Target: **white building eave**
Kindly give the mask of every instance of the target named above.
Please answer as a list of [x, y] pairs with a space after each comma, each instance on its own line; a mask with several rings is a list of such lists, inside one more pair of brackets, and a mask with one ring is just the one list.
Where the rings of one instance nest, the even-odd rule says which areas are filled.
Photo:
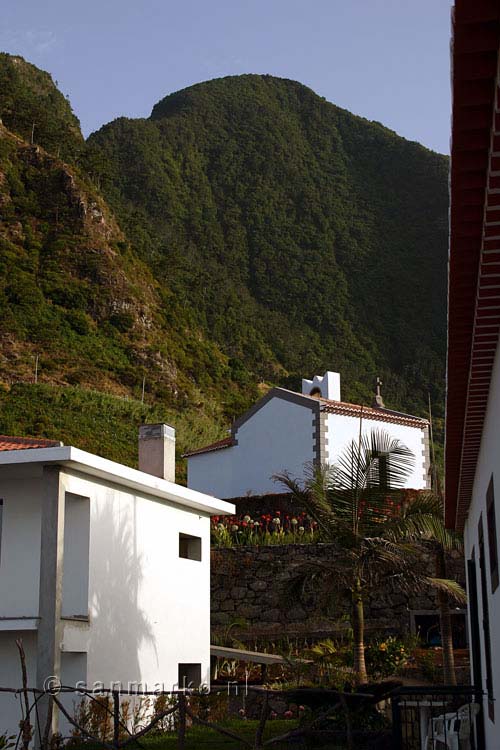
[[145, 473], [76, 448], [71, 446], [5, 451], [0, 451], [0, 466], [30, 464], [56, 464], [78, 472], [126, 487], [142, 493], [173, 502], [181, 506], [208, 514], [234, 514], [235, 509], [234, 505], [202, 493]]

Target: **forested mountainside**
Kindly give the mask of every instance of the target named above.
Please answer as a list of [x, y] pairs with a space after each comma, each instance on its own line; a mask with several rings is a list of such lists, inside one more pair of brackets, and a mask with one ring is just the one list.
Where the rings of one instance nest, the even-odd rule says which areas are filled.
[[[42, 383], [105, 391], [122, 397], [140, 397], [144, 377], [148, 407], [168, 411], [169, 420], [203, 425], [185, 438], [189, 443], [216, 432], [273, 383], [297, 388], [301, 378], [330, 369], [341, 371], [343, 399], [370, 401], [374, 376], [382, 375], [386, 405], [423, 415], [430, 390], [437, 415], [442, 414], [444, 382], [447, 235], [447, 159], [401, 137], [381, 125], [359, 118], [329, 103], [301, 84], [268, 76], [246, 75], [205, 82], [171, 95], [156, 104], [149, 119], [117, 119], [84, 141], [70, 106], [47, 74], [18, 58], [0, 54], [0, 216], [0, 313], [3, 319], [0, 376], [6, 388], [0, 407], [21, 431], [23, 424], [12, 417], [11, 383], [32, 379], [34, 358], [39, 355], [39, 378]], [[50, 435], [50, 418], [39, 428], [33, 418], [26, 431]]]

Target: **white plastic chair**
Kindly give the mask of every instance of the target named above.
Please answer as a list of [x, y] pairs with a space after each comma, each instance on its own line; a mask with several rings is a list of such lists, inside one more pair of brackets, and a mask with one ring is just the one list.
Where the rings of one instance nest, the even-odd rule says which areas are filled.
[[470, 703], [462, 706], [455, 711], [444, 714], [430, 719], [426, 741], [424, 746], [426, 750], [440, 750], [443, 746], [451, 750], [470, 750], [471, 727], [475, 716], [479, 713], [480, 707], [478, 703]]

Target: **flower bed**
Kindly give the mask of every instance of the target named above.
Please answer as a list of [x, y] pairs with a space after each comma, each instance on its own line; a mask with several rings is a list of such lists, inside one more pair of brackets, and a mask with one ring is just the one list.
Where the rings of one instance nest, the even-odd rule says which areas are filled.
[[241, 516], [214, 516], [211, 520], [211, 541], [213, 547], [230, 547], [242, 545], [275, 545], [297, 543], [311, 543], [317, 541], [318, 537], [317, 523], [304, 512], [294, 515], [286, 514], [277, 510], [273, 513], [263, 514], [254, 519], [248, 514]]

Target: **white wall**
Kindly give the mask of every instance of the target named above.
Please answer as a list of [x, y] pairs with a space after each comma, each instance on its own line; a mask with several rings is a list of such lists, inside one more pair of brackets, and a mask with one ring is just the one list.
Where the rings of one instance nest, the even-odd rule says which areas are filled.
[[500, 650], [497, 646], [500, 642], [500, 586], [492, 595], [489, 562], [488, 529], [486, 510], [486, 495], [491, 476], [494, 483], [497, 538], [500, 542], [500, 431], [499, 427], [500, 407], [500, 346], [497, 350], [490, 389], [487, 414], [484, 426], [478, 462], [476, 470], [471, 503], [464, 531], [465, 555], [468, 560], [474, 547], [475, 556], [482, 657], [482, 667], [483, 689], [486, 690], [486, 668], [482, 627], [482, 602], [479, 560], [478, 527], [479, 519], [482, 513], [488, 590], [488, 598], [494, 695], [496, 699], [495, 710], [495, 724], [489, 718], [485, 700], [485, 726], [487, 750], [497, 750], [500, 724]]
[[[158, 682], [172, 690], [177, 681], [179, 663], [202, 663], [202, 678], [208, 681], [210, 661], [209, 649], [210, 639], [209, 518], [162, 501], [156, 501], [112, 485], [95, 483], [81, 476], [66, 473], [63, 478], [66, 491], [90, 498], [90, 552], [89, 597], [90, 626], [87, 677], [89, 684], [97, 680], [107, 683], [111, 681], [147, 683], [153, 690]], [[202, 538], [202, 562], [179, 558], [179, 531]]]
[[[209, 516], [81, 474], [64, 471], [60, 477], [71, 508], [67, 521], [73, 516], [78, 522], [69, 534], [66, 549], [75, 541], [72, 532], [80, 528], [85, 538], [85, 513], [90, 508], [89, 570], [83, 569], [79, 578], [76, 566], [70, 565], [62, 597], [70, 591], [72, 577], [79, 602], [88, 584], [88, 623], [65, 619], [62, 666], [65, 679], [73, 679], [76, 674], [90, 685], [99, 680], [106, 686], [118, 681], [126, 688], [129, 683], [142, 685], [144, 689], [175, 689], [179, 663], [200, 663], [202, 679], [208, 682], [210, 665], [210, 593]], [[29, 465], [16, 468], [4, 467], [0, 470], [0, 495], [4, 500], [2, 551], [0, 567], [0, 615], [4, 617], [36, 617], [38, 613], [40, 551], [40, 506], [43, 489], [40, 470], [33, 478], [33, 467]], [[32, 651], [36, 650], [36, 619], [0, 623], [0, 686], [20, 685], [14, 630], [5, 631], [7, 627], [31, 626], [32, 632], [24, 631], [23, 637], [29, 640]], [[179, 558], [179, 532], [202, 538], [202, 562]], [[0, 732], [17, 727], [18, 715], [9, 710], [9, 699], [0, 698]], [[79, 605], [70, 595], [64, 615], [84, 615]], [[31, 686], [37, 683], [35, 655], [29, 662], [29, 679]], [[79, 560], [84, 561], [86, 539], [76, 552]]]
[[40, 531], [41, 525], [40, 495], [42, 491], [41, 472], [33, 467], [0, 467], [0, 496], [3, 500], [3, 514], [0, 556], [0, 617], [37, 617], [39, 612]]
[[[22, 682], [21, 667], [17, 648], [15, 643], [16, 639], [21, 637], [26, 657], [26, 664], [30, 686], [35, 685], [36, 669], [36, 631], [0, 631], [0, 687], [21, 688]], [[21, 716], [19, 697], [4, 693], [0, 693], [0, 734], [18, 735]]]
[[[425, 430], [399, 424], [365, 419], [362, 423], [362, 433], [368, 435], [374, 430], [384, 430], [392, 437], [401, 441], [413, 454], [415, 458], [414, 468], [406, 483], [406, 488], [417, 489], [424, 489], [427, 485], [427, 469], [425, 460], [424, 441]], [[336, 458], [346, 449], [353, 440], [358, 441], [360, 424], [359, 418], [336, 414], [327, 414], [327, 460], [330, 464], [335, 463]]]
[[[305, 465], [313, 461], [315, 438], [313, 423], [314, 415], [311, 409], [275, 396], [238, 429], [236, 435], [238, 444], [232, 447], [188, 457], [188, 487], [216, 496], [228, 499], [252, 494], [256, 495], [282, 491], [279, 485], [271, 480], [271, 476], [286, 470], [296, 477], [303, 476]], [[414, 469], [406, 484], [407, 488], [422, 489], [428, 486], [424, 439], [426, 431], [418, 428], [397, 424], [365, 419], [363, 423], [363, 432], [368, 433], [375, 429], [382, 429], [401, 441], [411, 450], [415, 457]], [[326, 417], [327, 437], [325, 458], [328, 463], [335, 463], [335, 458], [353, 439], [357, 440], [359, 433], [359, 418], [329, 413]]]
[[220, 450], [188, 458], [188, 486], [223, 499], [243, 496], [247, 494], [262, 494], [282, 491], [279, 484], [272, 481], [271, 477], [286, 470], [297, 476], [302, 476], [305, 465], [313, 460], [313, 410], [277, 397], [271, 399], [246, 422], [241, 425], [237, 432], [238, 445]]

